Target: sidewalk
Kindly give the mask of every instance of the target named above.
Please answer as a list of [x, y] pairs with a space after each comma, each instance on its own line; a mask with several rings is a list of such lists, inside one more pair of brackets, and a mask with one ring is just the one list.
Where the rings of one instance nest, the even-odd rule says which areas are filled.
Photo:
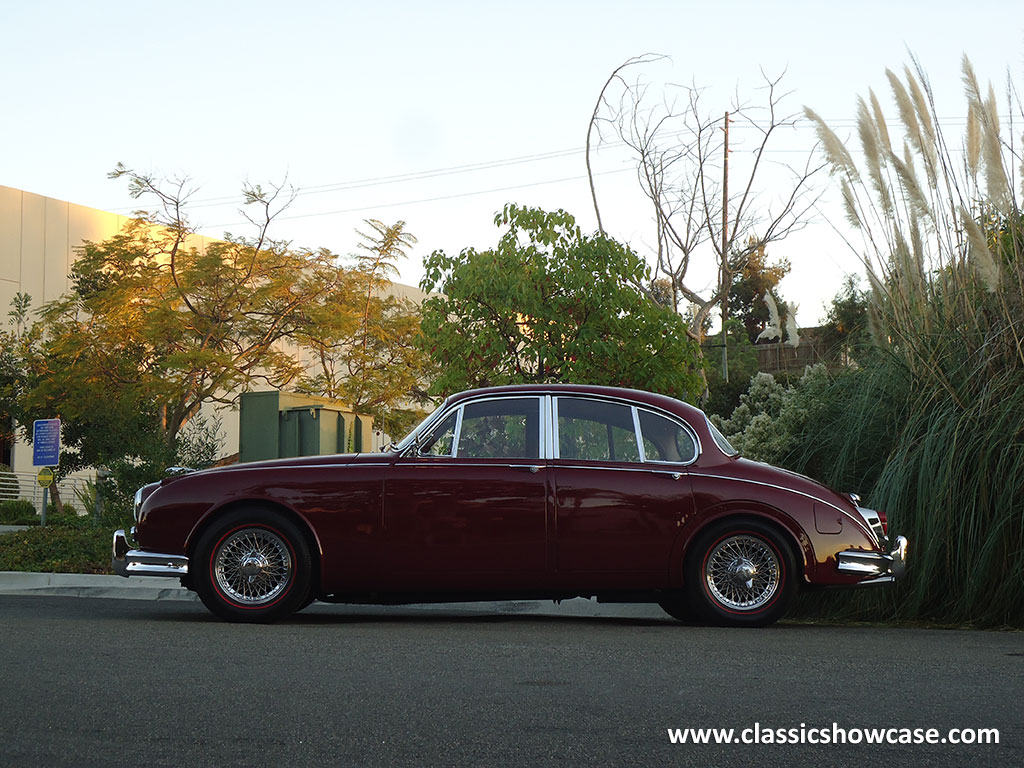
[[[143, 577], [127, 578], [114, 575], [31, 573], [29, 572], [0, 572], [0, 595], [24, 595], [143, 600], [189, 601], [198, 600], [196, 594], [181, 587], [178, 578]], [[595, 600], [573, 598], [557, 604], [552, 601], [489, 601], [462, 603], [413, 604], [406, 606], [349, 605], [344, 607], [372, 613], [395, 611], [437, 611], [455, 613], [543, 615], [541, 616], [610, 617], [641, 619], [669, 619], [662, 610], [655, 604], [599, 603]]]

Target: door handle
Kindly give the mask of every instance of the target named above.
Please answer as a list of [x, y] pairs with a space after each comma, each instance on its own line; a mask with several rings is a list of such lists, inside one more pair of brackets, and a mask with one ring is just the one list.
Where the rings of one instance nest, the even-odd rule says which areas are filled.
[[512, 467], [517, 469], [526, 470], [533, 474], [538, 473], [541, 467], [537, 465], [509, 465]]

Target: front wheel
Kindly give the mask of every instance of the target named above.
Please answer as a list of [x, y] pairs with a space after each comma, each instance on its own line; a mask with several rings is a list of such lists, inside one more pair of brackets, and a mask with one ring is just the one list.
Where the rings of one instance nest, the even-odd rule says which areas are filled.
[[308, 547], [299, 528], [285, 517], [269, 510], [235, 510], [219, 520], [203, 534], [197, 546], [194, 560], [196, 569], [194, 579], [199, 596], [208, 609], [222, 619], [238, 622], [272, 622], [291, 614], [305, 605], [311, 594], [312, 565]]
[[797, 586], [795, 558], [788, 544], [774, 528], [756, 521], [737, 521], [718, 524], [701, 534], [693, 544], [687, 560], [685, 578], [689, 603], [697, 614], [715, 623], [736, 626], [758, 627], [774, 623], [786, 613], [795, 595]]

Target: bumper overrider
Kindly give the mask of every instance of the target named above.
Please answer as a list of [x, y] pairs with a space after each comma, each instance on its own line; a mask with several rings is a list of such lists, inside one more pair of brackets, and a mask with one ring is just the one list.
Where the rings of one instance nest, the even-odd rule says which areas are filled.
[[906, 569], [908, 541], [904, 536], [897, 536], [891, 541], [893, 548], [889, 553], [860, 550], [846, 550], [837, 554], [837, 570], [842, 573], [866, 577], [860, 584], [879, 584], [892, 582], [902, 577]]
[[123, 577], [138, 576], [179, 577], [188, 575], [188, 557], [181, 555], [156, 553], [134, 549], [134, 526], [128, 535], [123, 529], [116, 530], [113, 537], [112, 566], [115, 573]]

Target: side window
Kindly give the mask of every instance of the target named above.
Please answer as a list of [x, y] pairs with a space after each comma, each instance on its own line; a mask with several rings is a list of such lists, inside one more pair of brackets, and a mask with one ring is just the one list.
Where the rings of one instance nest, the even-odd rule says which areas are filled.
[[662, 416], [640, 409], [639, 419], [646, 461], [682, 463], [690, 462], [696, 457], [697, 447], [690, 433], [675, 422]]
[[588, 399], [559, 397], [557, 402], [558, 408], [558, 438], [560, 458], [581, 460], [639, 462], [640, 458], [631, 407]]
[[488, 458], [533, 459], [539, 458], [540, 410], [538, 398], [502, 398], [472, 403], [465, 406], [456, 455], [460, 458]]
[[425, 438], [419, 449], [420, 455], [449, 456], [453, 455], [455, 433], [457, 424], [458, 408], [432, 430], [429, 436]]

